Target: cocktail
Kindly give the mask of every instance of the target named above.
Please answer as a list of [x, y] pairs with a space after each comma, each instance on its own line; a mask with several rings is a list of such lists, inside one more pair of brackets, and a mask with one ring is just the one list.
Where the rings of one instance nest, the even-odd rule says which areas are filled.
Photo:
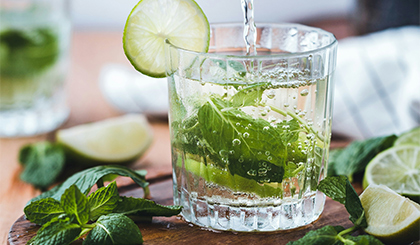
[[0, 137], [28, 136], [53, 130], [67, 118], [69, 111], [65, 103], [64, 84], [68, 67], [68, 53], [70, 42], [70, 21], [66, 0], [18, 0], [6, 0], [1, 2], [0, 16], [0, 118], [2, 125], [0, 132]]
[[[209, 37], [209, 52], [193, 51], [181, 45], [187, 40], [175, 35], [156, 35], [166, 43], [158, 49], [164, 49], [169, 89], [169, 116], [172, 152], [174, 204], [183, 206], [182, 215], [186, 221], [211, 229], [241, 231], [270, 231], [296, 228], [310, 223], [317, 219], [323, 210], [325, 196], [317, 190], [317, 184], [325, 177], [331, 129], [331, 107], [333, 78], [337, 43], [333, 35], [320, 29], [294, 24], [260, 24], [255, 29], [251, 22], [246, 24], [222, 24], [210, 26], [210, 36], [202, 35], [202, 39], [190, 37], [191, 43], [200, 46]], [[149, 58], [140, 55], [147, 52], [145, 46], [131, 46], [125, 45], [127, 57], [138, 70], [156, 76], [162, 75], [154, 68], [161, 64], [158, 51], [152, 66], [147, 66]], [[138, 28], [129, 18], [125, 32], [138, 34], [138, 40], [146, 40], [155, 29]], [[152, 2], [148, 10], [158, 19], [159, 7], [154, 14]], [[142, 9], [131, 13], [140, 19]], [[180, 14], [179, 19], [185, 18], [189, 14]], [[163, 33], [166, 28], [155, 28]], [[165, 1], [185, 3], [189, 1]]]

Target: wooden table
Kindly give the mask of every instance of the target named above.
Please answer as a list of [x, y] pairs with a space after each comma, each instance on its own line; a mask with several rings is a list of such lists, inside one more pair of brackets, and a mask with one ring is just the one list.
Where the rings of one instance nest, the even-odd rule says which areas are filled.
[[[100, 93], [98, 85], [98, 76], [101, 68], [108, 63], [117, 63], [129, 65], [122, 49], [122, 32], [75, 32], [73, 38], [71, 57], [71, 67], [68, 82], [68, 102], [71, 108], [70, 119], [61, 127], [65, 128], [84, 123], [91, 122], [120, 115], [120, 113], [111, 107]], [[6, 244], [10, 227], [23, 213], [23, 209], [28, 200], [41, 193], [30, 185], [23, 182], [19, 179], [19, 175], [22, 170], [17, 160], [18, 151], [21, 146], [28, 143], [54, 138], [54, 133], [31, 138], [11, 139], [0, 139], [0, 244]], [[140, 169], [145, 169], [149, 171], [147, 178], [153, 182], [153, 188], [171, 188], [171, 163], [168, 124], [164, 121], [151, 121], [154, 132], [154, 142], [144, 157], [134, 164], [133, 168]], [[175, 218], [161, 219], [151, 225], [140, 225], [147, 244], [158, 244], [163, 241], [186, 241], [177, 230], [180, 226], [183, 230], [190, 229], [191, 233], [197, 235], [197, 239], [202, 239], [213, 233], [201, 230], [196, 227], [192, 228], [185, 223]], [[318, 22], [320, 27], [333, 32], [339, 39], [354, 34], [346, 21]], [[217, 237], [213, 236], [216, 245], [227, 241], [232, 244], [247, 240], [257, 242], [262, 236], [253, 237], [246, 235], [239, 239], [231, 233], [224, 233], [225, 235]], [[132, 195], [134, 190], [129, 181], [122, 181], [122, 185], [129, 185], [124, 189], [125, 194]], [[329, 216], [320, 218], [336, 226], [334, 212]], [[161, 202], [167, 204], [171, 202], [171, 198], [161, 197]], [[333, 202], [329, 199], [326, 208], [332, 207]], [[300, 236], [305, 232], [295, 233]], [[349, 221], [343, 225], [350, 226]], [[318, 221], [313, 227], [320, 225]], [[159, 201], [159, 196], [155, 193], [156, 197]]]

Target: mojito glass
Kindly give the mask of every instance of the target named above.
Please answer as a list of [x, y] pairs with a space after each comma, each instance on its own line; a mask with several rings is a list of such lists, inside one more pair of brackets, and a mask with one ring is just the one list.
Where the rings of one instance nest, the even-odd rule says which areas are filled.
[[335, 68], [337, 41], [332, 34], [320, 29], [294, 24], [258, 24], [257, 55], [246, 55], [242, 24], [220, 24], [211, 27], [211, 37], [209, 53], [198, 53], [178, 48], [167, 41], [166, 50], [170, 108], [169, 116], [172, 152], [174, 204], [183, 206], [182, 216], [187, 221], [210, 229], [240, 231], [270, 231], [290, 229], [310, 224], [318, 218], [324, 208], [325, 196], [317, 190], [317, 184], [326, 176], [331, 130], [333, 72]]
[[69, 111], [65, 100], [64, 85], [68, 68], [68, 53], [70, 45], [70, 21], [68, 1], [64, 0], [2, 0], [0, 4], [0, 118], [1, 124], [0, 137], [6, 137], [29, 136], [54, 130], [67, 118]]

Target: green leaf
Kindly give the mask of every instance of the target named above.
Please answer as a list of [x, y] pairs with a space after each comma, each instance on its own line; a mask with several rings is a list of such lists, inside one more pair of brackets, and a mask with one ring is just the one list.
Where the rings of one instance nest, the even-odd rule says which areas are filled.
[[237, 107], [252, 106], [257, 105], [261, 101], [263, 93], [267, 88], [267, 83], [256, 83], [258, 84], [253, 84], [244, 88], [239, 90], [238, 92], [233, 95], [231, 99], [232, 105], [233, 107]]
[[53, 219], [49, 222], [43, 225], [38, 231], [36, 236], [26, 243], [29, 245], [55, 245], [59, 244], [62, 245], [66, 245], [71, 243], [78, 238], [82, 230], [78, 224], [71, 223], [71, 219], [67, 217], [62, 219], [56, 218]]
[[78, 189], [76, 185], [71, 185], [68, 189], [67, 188], [61, 197], [61, 206], [67, 215], [71, 216], [75, 216], [80, 225], [86, 224], [89, 220], [89, 214], [90, 210], [87, 197]]
[[57, 33], [56, 33], [50, 28], [40, 28], [20, 30], [14, 29], [7, 29], [0, 32], [0, 59], [0, 75], [8, 77], [19, 77], [31, 75], [34, 75], [43, 71], [54, 64], [59, 56], [59, 45]]
[[397, 137], [394, 135], [389, 136], [373, 138], [361, 141], [354, 141], [337, 155], [338, 156], [333, 155], [333, 159], [329, 160], [334, 162], [330, 167], [335, 168], [328, 172], [338, 175], [344, 175], [348, 177], [351, 183], [352, 182], [354, 173], [355, 174], [363, 173], [368, 163], [380, 152], [392, 146]]
[[119, 213], [127, 215], [136, 217], [137, 216], [163, 216], [168, 217], [179, 214], [183, 208], [180, 206], [166, 206], [158, 204], [153, 201], [141, 198], [126, 197], [122, 196], [119, 201], [117, 206], [113, 212], [115, 213]]
[[354, 224], [359, 226], [363, 228], [367, 227], [366, 219], [364, 215], [364, 210], [360, 200], [356, 192], [349, 181], [346, 176], [328, 176], [320, 182], [318, 186], [318, 190], [319, 190], [334, 200], [344, 204], [347, 211], [350, 215], [350, 219]]
[[321, 228], [316, 230], [309, 231], [305, 236], [298, 240], [287, 243], [287, 245], [330, 245], [337, 244], [338, 240], [337, 234], [342, 231], [344, 230], [344, 228], [340, 226], [325, 226]]
[[229, 102], [216, 98], [212, 98], [199, 109], [198, 114], [198, 120], [203, 138], [212, 148], [216, 152], [220, 155], [220, 161], [215, 163], [223, 167], [228, 167], [232, 174], [236, 174], [249, 179], [253, 179], [259, 182], [281, 182], [283, 178], [286, 152], [286, 146], [278, 139], [281, 137], [278, 130], [273, 127], [269, 122], [263, 119], [253, 118], [239, 109], [233, 108], [229, 108]]
[[344, 149], [333, 149], [329, 151], [328, 166], [328, 176], [333, 176], [338, 175], [335, 170], [336, 167], [334, 166], [338, 164], [337, 161], [338, 157]]
[[100, 188], [93, 193], [88, 197], [88, 202], [90, 209], [90, 217], [89, 219], [93, 221], [98, 219], [101, 215], [105, 215], [111, 213], [117, 205], [117, 203], [120, 197], [117, 188], [116, 182], [111, 182], [108, 186]]
[[46, 142], [40, 142], [33, 144], [28, 145], [22, 148], [19, 153], [19, 159], [20, 163], [24, 166], [24, 170], [19, 177], [24, 181], [31, 184], [40, 189], [45, 189], [49, 186], [55, 182], [61, 173], [64, 167], [65, 161], [65, 155], [63, 150], [60, 146], [44, 141]]
[[66, 181], [59, 185], [46, 192], [45, 192], [29, 201], [29, 203], [48, 197], [51, 197], [57, 200], [59, 200], [66, 189], [72, 185], [76, 185], [81, 192], [87, 195], [91, 189], [96, 183], [100, 179], [106, 177], [110, 175], [116, 175], [130, 177], [136, 183], [145, 190], [145, 193], [147, 193], [148, 183], [145, 179], [146, 171], [135, 171], [128, 168], [129, 167], [121, 166], [105, 165], [107, 166], [99, 166], [93, 167], [77, 173], [68, 178]]
[[355, 244], [353, 245], [383, 245], [383, 243], [379, 240], [373, 236], [369, 235], [364, 235], [354, 236], [348, 235], [343, 237], [346, 239], [355, 242]]
[[96, 225], [90, 232], [84, 241], [82, 245], [92, 245], [96, 244], [107, 245], [127, 245], [142, 244], [143, 242], [142, 236], [139, 229], [135, 223], [129, 218], [122, 214], [109, 214], [101, 216], [97, 221]]
[[39, 224], [44, 224], [48, 222], [54, 218], [59, 216], [64, 213], [64, 211], [61, 207], [60, 202], [52, 198], [46, 198], [34, 202], [24, 208], [24, 212], [27, 219], [34, 223]]

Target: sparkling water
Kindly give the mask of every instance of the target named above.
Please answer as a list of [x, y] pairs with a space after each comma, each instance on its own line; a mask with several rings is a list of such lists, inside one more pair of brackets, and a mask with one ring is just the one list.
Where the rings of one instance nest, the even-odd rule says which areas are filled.
[[[296, 228], [310, 223], [318, 218], [322, 211], [325, 199], [323, 194], [316, 191], [317, 184], [324, 177], [329, 145], [331, 120], [330, 110], [325, 110], [330, 81], [330, 75], [314, 79], [304, 79], [310, 71], [292, 70], [278, 67], [253, 74], [226, 78], [226, 74], [219, 70], [214, 70], [212, 76], [216, 82], [205, 82], [175, 75], [169, 77], [171, 113], [170, 117], [174, 183], [174, 203], [184, 207], [182, 214], [187, 221], [203, 226], [220, 230], [249, 231], [269, 231]], [[288, 141], [281, 138], [267, 140], [284, 141], [284, 149], [262, 150], [254, 152], [258, 159], [264, 159], [254, 168], [250, 168], [251, 161], [242, 157], [250, 154], [240, 151], [239, 145], [254, 144], [248, 139], [259, 139], [254, 134], [260, 134], [261, 146], [266, 142], [264, 131], [270, 132], [289, 133], [294, 132], [297, 139]], [[207, 119], [201, 115], [208, 101], [218, 101], [224, 105], [216, 112], [222, 115], [228, 111], [238, 111], [243, 120], [238, 123], [232, 119], [231, 126], [217, 125], [212, 129], [218, 140], [215, 144], [204, 131], [216, 120], [210, 115]], [[270, 169], [274, 157], [281, 158], [285, 172], [282, 179], [270, 179], [278, 169]], [[245, 98], [258, 94], [255, 100], [241, 104], [235, 103], [235, 96], [247, 90], [251, 91]], [[233, 136], [218, 128], [228, 127], [237, 131]], [[297, 123], [298, 127], [293, 129], [293, 122]], [[238, 168], [248, 170], [243, 174]], [[218, 145], [228, 147], [220, 150]], [[287, 151], [286, 155], [278, 152]], [[195, 131], [200, 126], [201, 130]]]

